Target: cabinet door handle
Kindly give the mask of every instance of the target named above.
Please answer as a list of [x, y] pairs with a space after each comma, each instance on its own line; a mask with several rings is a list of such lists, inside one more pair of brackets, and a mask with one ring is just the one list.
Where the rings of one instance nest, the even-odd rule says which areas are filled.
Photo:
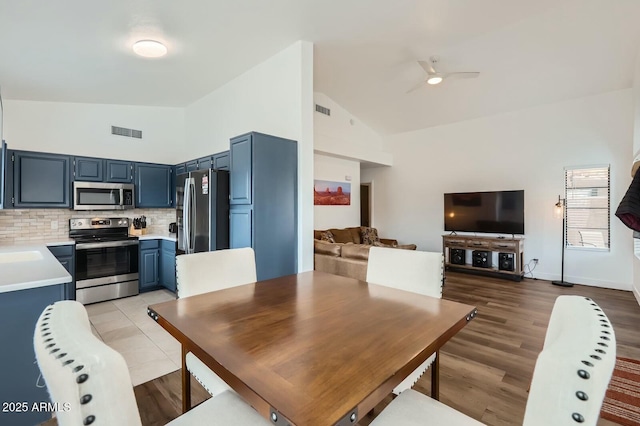
[[510, 245], [499, 244], [496, 246], [503, 248], [508, 248], [509, 246]]

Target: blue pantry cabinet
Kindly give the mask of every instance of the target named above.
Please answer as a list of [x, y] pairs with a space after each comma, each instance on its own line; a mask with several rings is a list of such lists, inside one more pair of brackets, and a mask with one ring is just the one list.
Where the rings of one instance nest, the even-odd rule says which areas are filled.
[[143, 163], [135, 163], [135, 196], [136, 200], [135, 205], [136, 208], [160, 208], [173, 207], [173, 201], [175, 190], [175, 180], [173, 174], [173, 166], [167, 165]]
[[257, 275], [258, 281], [297, 273], [297, 142], [273, 136], [253, 132], [231, 139], [230, 162], [230, 248], [251, 247], [255, 250]]
[[45, 153], [21, 151], [9, 151], [11, 158], [10, 172], [13, 180], [13, 194], [11, 195], [14, 208], [41, 208], [46, 207], [67, 208], [71, 207], [71, 156]]

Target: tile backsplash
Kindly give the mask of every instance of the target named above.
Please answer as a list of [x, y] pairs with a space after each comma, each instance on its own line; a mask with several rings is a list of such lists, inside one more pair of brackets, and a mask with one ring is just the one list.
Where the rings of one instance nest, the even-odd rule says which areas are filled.
[[127, 217], [131, 219], [135, 217], [146, 216], [148, 232], [156, 234], [168, 232], [168, 224], [175, 221], [176, 213], [175, 209], [136, 209], [124, 211], [75, 211], [67, 209], [9, 209], [0, 211], [0, 244], [25, 243], [36, 240], [49, 239], [67, 239], [69, 230], [69, 219], [74, 218], [109, 217]]

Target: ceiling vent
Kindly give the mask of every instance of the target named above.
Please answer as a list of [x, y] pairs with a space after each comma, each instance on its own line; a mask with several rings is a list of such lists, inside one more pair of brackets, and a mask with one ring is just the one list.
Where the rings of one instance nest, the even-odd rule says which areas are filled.
[[318, 104], [315, 104], [315, 111], [325, 115], [330, 116], [330, 109], [322, 106]]
[[129, 137], [135, 138], [142, 139], [142, 131], [133, 129], [126, 128], [115, 126], [111, 126], [111, 133], [114, 135]]

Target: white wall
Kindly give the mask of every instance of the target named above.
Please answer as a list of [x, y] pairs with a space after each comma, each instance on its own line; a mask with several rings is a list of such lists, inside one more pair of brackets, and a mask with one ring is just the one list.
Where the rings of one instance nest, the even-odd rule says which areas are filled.
[[298, 246], [299, 250], [298, 267], [300, 271], [313, 270], [313, 202], [311, 188], [313, 183], [313, 46], [310, 42], [299, 41], [187, 107], [185, 114], [187, 149], [175, 161], [181, 161], [229, 149], [229, 139], [240, 134], [255, 131], [291, 139], [298, 141]]
[[[633, 133], [633, 97], [630, 89], [554, 104], [387, 137], [386, 148], [393, 155], [394, 165], [389, 168], [362, 169], [361, 181], [373, 180], [375, 225], [381, 234], [399, 239], [401, 243], [415, 243], [423, 250], [440, 251], [443, 231], [443, 193], [452, 192], [525, 189], [525, 263], [536, 257], [541, 260], [534, 273], [538, 278], [559, 279], [561, 265], [561, 221], [553, 217], [553, 206], [559, 194], [563, 193], [563, 167], [568, 166], [611, 163], [611, 210], [615, 211], [630, 182], [629, 172]], [[611, 215], [611, 252], [566, 251], [565, 281], [629, 290], [632, 282], [632, 232]]]
[[[4, 136], [9, 148], [16, 149], [141, 161], [175, 164], [178, 154], [182, 155], [184, 136], [184, 108], [172, 108], [116, 105], [4, 100]], [[138, 139], [111, 135], [111, 125], [142, 130], [143, 139]]]
[[392, 165], [392, 156], [383, 150], [383, 138], [323, 93], [314, 92], [314, 102], [331, 110], [330, 116], [325, 115], [318, 112], [314, 112], [314, 148], [317, 153], [359, 161], [363, 161], [386, 165]]
[[360, 226], [360, 162], [342, 159], [316, 154], [314, 157], [314, 179], [343, 182], [347, 182], [349, 177], [351, 186], [351, 205], [347, 206], [314, 206], [314, 229], [342, 228], [347, 227]]
[[[636, 58], [633, 91], [634, 113], [633, 153], [635, 160], [640, 161], [640, 51], [639, 51]], [[635, 254], [633, 261], [633, 288], [634, 294], [640, 305], [640, 251]], [[636, 241], [640, 243], [640, 239]], [[640, 244], [635, 245], [640, 246]]]

